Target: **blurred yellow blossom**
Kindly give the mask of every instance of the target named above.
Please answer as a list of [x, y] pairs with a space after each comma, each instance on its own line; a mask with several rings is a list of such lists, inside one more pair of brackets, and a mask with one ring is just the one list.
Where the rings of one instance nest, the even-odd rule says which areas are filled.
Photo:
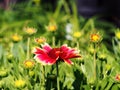
[[105, 70], [110, 70], [112, 66], [110, 64], [106, 64], [105, 68], [107, 69]]
[[50, 22], [48, 26], [45, 27], [47, 30], [52, 32], [57, 30], [57, 24], [54, 22]]
[[102, 53], [97, 55], [99, 56], [98, 57], [101, 59], [106, 59], [106, 54]]
[[115, 36], [119, 39], [120, 39], [120, 30], [118, 30], [115, 32]]
[[29, 71], [29, 75], [32, 76], [36, 73], [33, 71]]
[[35, 38], [35, 42], [38, 44], [41, 44], [46, 42], [46, 39], [43, 37], [39, 37], [41, 38]]
[[8, 60], [12, 59], [13, 58], [13, 54], [9, 52], [6, 54]]
[[13, 34], [15, 35], [12, 35], [12, 40], [16, 42], [20, 41], [22, 38], [23, 37], [17, 34]]
[[24, 80], [20, 79], [18, 80], [16, 80], [15, 83], [15, 87], [19, 88], [23, 88], [25, 86], [26, 82]]
[[7, 76], [8, 72], [8, 70], [6, 69], [1, 69], [0, 72], [0, 77], [4, 77]]
[[78, 31], [76, 32], [74, 32], [73, 35], [74, 37], [78, 38], [82, 36], [82, 32]]
[[25, 62], [24, 60], [24, 65], [26, 68], [30, 68], [34, 67], [35, 62], [31, 60], [26, 60]]
[[37, 32], [38, 31], [34, 28], [30, 27], [25, 27], [24, 30], [27, 34], [31, 35]]
[[101, 36], [97, 33], [93, 33], [95, 34], [91, 34], [90, 39], [92, 42], [97, 42], [101, 41]]

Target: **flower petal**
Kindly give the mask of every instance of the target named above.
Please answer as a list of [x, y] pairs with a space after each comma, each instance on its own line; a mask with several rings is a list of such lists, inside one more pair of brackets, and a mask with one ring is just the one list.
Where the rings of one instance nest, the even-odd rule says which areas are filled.
[[69, 47], [66, 46], [68, 45], [63, 45], [63, 47], [62, 45], [60, 49], [61, 51], [60, 58], [65, 59], [69, 59], [71, 58], [82, 57], [80, 56], [78, 51]]
[[52, 49], [49, 44], [45, 43], [46, 44], [42, 45], [42, 47], [47, 53]]
[[51, 65], [55, 63], [56, 61], [56, 59], [51, 59], [49, 56], [45, 55], [36, 55], [34, 58], [39, 62], [44, 65]]
[[59, 57], [53, 58], [52, 58], [47, 54], [45, 50], [40, 48], [36, 48], [34, 52], [35, 56], [34, 58], [38, 61], [44, 65], [51, 65], [55, 63], [58, 58]]
[[64, 59], [64, 62], [71, 65], [72, 64], [74, 63], [72, 61], [68, 59]]

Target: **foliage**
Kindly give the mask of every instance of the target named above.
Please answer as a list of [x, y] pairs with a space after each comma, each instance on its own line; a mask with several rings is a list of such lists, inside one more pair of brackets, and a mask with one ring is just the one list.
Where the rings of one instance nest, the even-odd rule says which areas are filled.
[[[65, 63], [60, 62], [58, 66], [59, 70], [59, 82], [60, 90], [92, 90], [90, 89], [97, 90], [116, 90], [120, 89], [120, 80], [116, 80], [116, 75], [120, 74], [120, 67], [119, 69], [120, 61], [120, 42], [119, 38], [115, 34], [120, 30], [111, 24], [97, 20], [97, 18], [95, 17], [88, 19], [83, 18], [82, 16], [78, 15], [76, 6], [74, 0], [72, 0], [68, 3], [64, 0], [59, 0], [55, 3], [57, 4], [56, 9], [52, 10], [49, 8], [45, 8], [41, 0], [37, 4], [36, 0], [30, 0], [23, 3], [19, 3], [14, 5], [8, 10], [0, 10], [0, 22], [1, 20], [0, 28], [0, 89], [3, 90], [54, 90], [58, 88], [57, 83], [58, 78], [56, 74], [56, 65], [46, 66], [41, 65], [43, 64], [37, 63], [34, 59], [34, 55], [32, 51], [34, 47], [41, 47], [41, 44], [48, 42], [52, 47], [58, 47], [62, 45], [62, 44], [66, 44], [71, 47], [75, 48], [80, 51], [81, 58], [77, 59], [71, 59], [75, 64], [70, 66]], [[90, 41], [90, 35], [94, 33], [99, 33], [102, 38], [100, 42], [94, 43]], [[31, 34], [27, 33], [26, 29], [33, 30], [37, 31]], [[40, 43], [36, 43], [36, 38], [40, 38], [40, 39], [44, 38], [45, 40], [40, 41]], [[28, 60], [32, 61], [34, 65], [29, 64], [25, 64], [25, 61], [29, 61]], [[94, 63], [96, 63], [96, 67], [94, 67]], [[52, 30], [48, 29], [52, 28]], [[69, 8], [70, 5], [70, 10]], [[96, 76], [95, 74], [96, 71]]]

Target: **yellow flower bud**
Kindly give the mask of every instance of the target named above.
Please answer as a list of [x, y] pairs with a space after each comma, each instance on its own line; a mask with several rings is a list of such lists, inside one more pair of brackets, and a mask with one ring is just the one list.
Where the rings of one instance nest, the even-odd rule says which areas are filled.
[[20, 79], [18, 80], [16, 80], [15, 83], [15, 87], [18, 88], [23, 88], [25, 86], [26, 82], [24, 80]]
[[101, 36], [99, 34], [95, 33], [96, 34], [91, 34], [90, 39], [92, 42], [97, 42], [101, 41]]
[[28, 34], [31, 35], [37, 32], [37, 30], [35, 28], [27, 27], [25, 29], [24, 27], [24, 31]]
[[16, 34], [15, 33], [12, 37], [12, 40], [16, 42], [20, 41], [22, 38], [22, 37]]
[[33, 63], [35, 62], [31, 60], [27, 60], [24, 62], [24, 66], [27, 68], [33, 68], [35, 63]]
[[77, 31], [78, 32], [74, 32], [73, 35], [74, 37], [78, 38], [82, 36], [82, 33]]

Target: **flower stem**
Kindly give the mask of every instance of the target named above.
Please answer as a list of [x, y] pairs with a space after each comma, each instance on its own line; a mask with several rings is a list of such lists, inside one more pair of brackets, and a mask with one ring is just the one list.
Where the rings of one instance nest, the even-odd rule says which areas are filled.
[[94, 44], [94, 53], [93, 57], [94, 61], [94, 82], [96, 79], [96, 44]]
[[45, 78], [46, 80], [45, 75], [45, 66], [42, 66], [42, 73], [41, 84], [42, 88], [41, 86], [41, 90], [46, 90], [45, 87], [45, 80], [46, 82]]
[[56, 68], [57, 80], [57, 90], [60, 90], [59, 79], [59, 71], [58, 64], [58, 60], [56, 63]]
[[45, 88], [45, 66], [43, 66], [43, 85]]
[[29, 59], [30, 58], [29, 53], [30, 53], [29, 48], [30, 50], [29, 46], [30, 48], [30, 37], [28, 37], [27, 44], [27, 59]]

